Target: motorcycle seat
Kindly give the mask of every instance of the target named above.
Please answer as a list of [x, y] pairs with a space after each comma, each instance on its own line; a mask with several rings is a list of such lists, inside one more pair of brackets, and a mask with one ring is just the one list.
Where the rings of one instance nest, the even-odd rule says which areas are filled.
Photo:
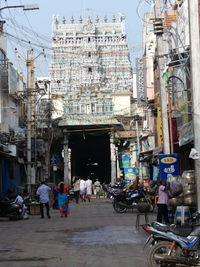
[[190, 234], [193, 230], [192, 226], [178, 226], [173, 224], [171, 225], [158, 224], [154, 224], [154, 228], [159, 231], [166, 232], [171, 232], [175, 234], [180, 236], [185, 237], [189, 236]]

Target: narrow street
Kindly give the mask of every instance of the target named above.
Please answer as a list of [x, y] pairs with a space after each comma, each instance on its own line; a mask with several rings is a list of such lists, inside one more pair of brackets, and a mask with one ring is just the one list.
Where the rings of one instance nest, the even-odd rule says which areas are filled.
[[[143, 246], [147, 236], [140, 227], [139, 231], [135, 229], [136, 213], [130, 211], [124, 214], [118, 214], [114, 211], [110, 200], [100, 199], [93, 199], [89, 202], [77, 204], [70, 202], [71, 214], [68, 218], [60, 218], [58, 210], [51, 210], [51, 219], [40, 219], [40, 215], [32, 215], [29, 220], [9, 221], [0, 217], [1, 244], [0, 245], [0, 266], [15, 267], [49, 266], [86, 267], [128, 267], [135, 266], [146, 267], [146, 252], [143, 251]], [[155, 214], [148, 218], [153, 221]]]

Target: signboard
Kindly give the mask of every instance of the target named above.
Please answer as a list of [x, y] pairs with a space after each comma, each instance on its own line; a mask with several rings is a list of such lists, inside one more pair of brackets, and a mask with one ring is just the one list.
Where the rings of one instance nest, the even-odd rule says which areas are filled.
[[142, 58], [137, 57], [139, 58], [136, 58], [136, 75], [137, 93], [137, 97], [138, 101], [146, 101], [147, 94], [146, 89], [146, 66], [145, 61], [146, 63], [146, 58], [140, 57]]
[[160, 180], [166, 180], [171, 177], [174, 176], [178, 176], [179, 174], [179, 170], [178, 155], [176, 154], [162, 154], [164, 155], [159, 155], [159, 160], [160, 176]]
[[119, 153], [119, 167], [121, 168], [125, 167], [129, 167], [130, 165], [130, 155], [123, 153]]
[[52, 155], [51, 159], [50, 160], [50, 165], [52, 166], [56, 166], [57, 164], [57, 159], [55, 155]]
[[126, 131], [119, 131], [115, 132], [115, 138], [125, 138], [136, 137], [137, 136], [137, 132], [134, 130], [128, 130]]
[[134, 167], [130, 167], [128, 168], [124, 168], [124, 175], [125, 179], [134, 180], [136, 177], [137, 172], [138, 174], [138, 168]]
[[157, 107], [157, 138], [158, 146], [164, 145], [163, 144], [163, 140], [162, 125], [162, 120], [161, 107]]

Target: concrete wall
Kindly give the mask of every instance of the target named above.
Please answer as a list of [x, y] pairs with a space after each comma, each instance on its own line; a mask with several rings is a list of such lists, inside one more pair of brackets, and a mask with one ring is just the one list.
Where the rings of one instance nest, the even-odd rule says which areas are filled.
[[117, 115], [130, 115], [130, 95], [115, 95], [113, 96], [114, 110], [114, 114]]

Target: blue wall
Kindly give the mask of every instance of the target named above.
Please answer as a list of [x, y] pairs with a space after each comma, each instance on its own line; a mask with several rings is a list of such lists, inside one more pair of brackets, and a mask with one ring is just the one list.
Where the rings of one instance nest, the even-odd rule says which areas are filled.
[[2, 192], [4, 193], [8, 192], [9, 188], [11, 190], [15, 190], [16, 186], [21, 186], [21, 179], [20, 170], [20, 166], [14, 159], [12, 160], [7, 159], [3, 160], [0, 160], [0, 164], [1, 166], [0, 170], [1, 170], [2, 184]]

